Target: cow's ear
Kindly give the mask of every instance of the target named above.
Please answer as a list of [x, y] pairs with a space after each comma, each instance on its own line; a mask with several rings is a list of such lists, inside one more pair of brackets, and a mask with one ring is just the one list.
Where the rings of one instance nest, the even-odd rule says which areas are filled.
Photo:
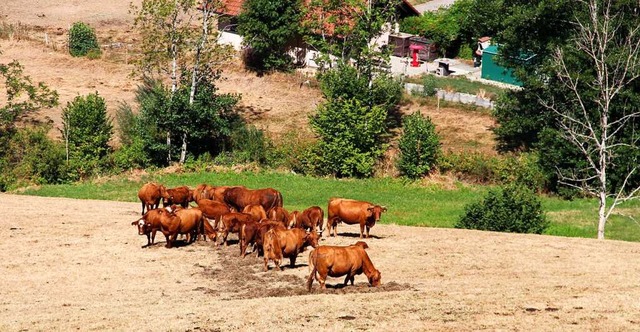
[[136, 221], [134, 221], [130, 224], [132, 225], [136, 225], [138, 223], [137, 219]]
[[382, 211], [386, 212], [387, 211], [387, 207], [385, 206], [381, 206], [382, 210]]

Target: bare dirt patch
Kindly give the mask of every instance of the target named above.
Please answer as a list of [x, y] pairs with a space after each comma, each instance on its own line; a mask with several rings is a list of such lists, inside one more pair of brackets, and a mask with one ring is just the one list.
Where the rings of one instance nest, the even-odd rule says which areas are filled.
[[[139, 203], [33, 197], [1, 194], [0, 199], [0, 304], [0, 330], [72, 330], [264, 330], [277, 327], [286, 330], [315, 329], [325, 330], [422, 331], [426, 329], [449, 331], [491, 330], [586, 331], [627, 331], [640, 329], [640, 287], [638, 283], [640, 244], [623, 242], [458, 230], [376, 225], [371, 231], [377, 238], [367, 240], [369, 256], [382, 274], [383, 287], [379, 290], [368, 287], [365, 276], [356, 276], [356, 286], [338, 287], [321, 294], [315, 282], [312, 294], [306, 293], [304, 281], [308, 273], [306, 252], [299, 257], [295, 268], [263, 272], [260, 260], [250, 257], [240, 259], [237, 245], [215, 250], [211, 242], [202, 241], [172, 249], [164, 248], [164, 238], [159, 234], [156, 247], [141, 249], [147, 238], [139, 236], [131, 223], [139, 216]], [[324, 238], [321, 244], [344, 245], [356, 242], [354, 227], [340, 225], [338, 238]], [[329, 278], [329, 286], [342, 284], [343, 278]]]

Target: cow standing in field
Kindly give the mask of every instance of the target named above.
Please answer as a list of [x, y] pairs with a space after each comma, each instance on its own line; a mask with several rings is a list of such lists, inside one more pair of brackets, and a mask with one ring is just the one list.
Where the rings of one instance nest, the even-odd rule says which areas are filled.
[[242, 187], [233, 187], [227, 189], [224, 194], [224, 202], [237, 209], [237, 211], [242, 211], [246, 205], [260, 205], [267, 211], [274, 207], [283, 207], [283, 202], [281, 192], [271, 188], [253, 190]]
[[[161, 232], [165, 235], [167, 243], [166, 247], [171, 249], [179, 233], [187, 235], [187, 244], [195, 240], [202, 226], [202, 213], [198, 208], [188, 209], [179, 208], [174, 212], [170, 212], [164, 209], [159, 209], [161, 213]], [[211, 234], [212, 238], [213, 240], [213, 234]]]
[[241, 256], [245, 257], [247, 248], [252, 244], [254, 248], [254, 252], [257, 248], [257, 256], [264, 255], [263, 248], [263, 237], [266, 232], [272, 229], [281, 230], [286, 230], [286, 228], [279, 222], [266, 219], [262, 219], [257, 223], [245, 223], [241, 228], [240, 237]]
[[156, 183], [145, 183], [140, 189], [138, 193], [138, 197], [142, 204], [142, 210], [141, 215], [145, 215], [145, 207], [147, 211], [158, 208], [160, 201], [162, 197], [162, 193], [167, 190], [164, 186]]
[[162, 192], [163, 206], [165, 207], [173, 205], [179, 205], [186, 209], [189, 205], [189, 203], [192, 199], [192, 192], [187, 186], [175, 187], [177, 188], [166, 189]]
[[208, 219], [213, 219], [214, 223], [213, 228], [217, 229], [222, 215], [232, 212], [230, 208], [225, 204], [221, 202], [208, 199], [201, 199], [197, 201], [198, 207], [203, 213], [203, 216]]
[[148, 243], [141, 248], [144, 248], [154, 244], [156, 232], [161, 229], [161, 214], [160, 210], [164, 209], [153, 209], [148, 211], [138, 220], [132, 222], [132, 225], [137, 226], [138, 231], [139, 235], [146, 235], [147, 237]]
[[381, 281], [381, 273], [374, 266], [365, 250], [369, 246], [364, 242], [360, 241], [355, 244], [350, 246], [320, 246], [309, 253], [309, 264], [310, 274], [307, 280], [307, 288], [310, 292], [314, 278], [320, 283], [320, 287], [324, 290], [327, 276], [336, 277], [340, 277], [346, 275], [344, 282], [345, 287], [349, 282], [354, 286], [354, 276], [364, 273], [367, 277], [370, 285], [376, 287], [380, 285]]
[[295, 267], [295, 262], [298, 255], [304, 251], [307, 246], [311, 246], [314, 248], [318, 246], [318, 234], [315, 232], [306, 232], [302, 229], [294, 228], [295, 229], [279, 230], [274, 230], [276, 233], [282, 249], [282, 257], [290, 259], [290, 267]]
[[387, 211], [386, 207], [370, 203], [370, 202], [339, 198], [333, 198], [329, 200], [328, 209], [328, 213], [327, 228], [330, 236], [333, 228], [333, 236], [337, 235], [336, 227], [339, 222], [343, 222], [346, 224], [360, 224], [360, 238], [362, 238], [366, 227], [366, 236], [368, 239], [370, 228], [373, 227], [379, 220], [382, 212]]
[[317, 231], [318, 228], [321, 233], [323, 229], [324, 215], [323, 210], [318, 206], [313, 206], [308, 208], [301, 212], [295, 211], [291, 213], [290, 222], [290, 227], [305, 229], [311, 231]]
[[289, 227], [290, 219], [290, 215], [288, 211], [284, 208], [282, 207], [274, 207], [267, 212], [267, 217], [271, 220], [277, 221], [281, 223], [286, 227]]
[[268, 271], [268, 264], [269, 260], [273, 260], [276, 268], [281, 270], [280, 266], [283, 258], [281, 247], [278, 237], [274, 229], [271, 229], [264, 234], [262, 239], [264, 256], [264, 267], [265, 271]]
[[247, 223], [256, 223], [253, 216], [249, 214], [243, 213], [234, 212], [223, 215], [221, 218], [220, 227], [219, 233], [222, 233], [222, 241], [226, 247], [228, 245], [227, 238], [229, 233], [240, 233], [242, 226]]

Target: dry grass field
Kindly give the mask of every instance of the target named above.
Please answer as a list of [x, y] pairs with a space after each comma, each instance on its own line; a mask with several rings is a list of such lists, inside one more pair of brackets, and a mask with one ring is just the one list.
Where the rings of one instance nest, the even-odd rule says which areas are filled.
[[[640, 286], [638, 282], [640, 243], [456, 230], [376, 225], [372, 230], [368, 253], [376, 267], [382, 272], [381, 288], [369, 288], [364, 275], [356, 276], [356, 286], [330, 288], [323, 295], [315, 282], [311, 295], [304, 289], [304, 279], [308, 275], [307, 252], [301, 255], [295, 268], [263, 272], [261, 260], [251, 257], [240, 259], [237, 243], [217, 249], [209, 242], [202, 241], [172, 249], [164, 248], [164, 238], [160, 233], [155, 246], [143, 249], [147, 237], [139, 236], [131, 222], [138, 218], [140, 206], [136, 203], [33, 197], [1, 194], [0, 199], [0, 262], [0, 331], [101, 330], [195, 331], [264, 330], [276, 328], [284, 330], [451, 331], [491, 330], [542, 331], [621, 331], [640, 330]], [[321, 244], [344, 245], [357, 242], [357, 227], [340, 225], [338, 237], [322, 239]], [[343, 281], [329, 278], [328, 285], [335, 286]]]

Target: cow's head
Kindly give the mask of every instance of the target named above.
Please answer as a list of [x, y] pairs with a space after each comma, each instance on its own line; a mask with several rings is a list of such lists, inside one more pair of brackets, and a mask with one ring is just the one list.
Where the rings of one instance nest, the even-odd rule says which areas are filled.
[[139, 235], [143, 235], [147, 233], [149, 228], [150, 226], [151, 228], [151, 224], [144, 220], [146, 219], [142, 218], [138, 220], [132, 222], [132, 225], [137, 226], [139, 234]]
[[388, 211], [387, 210], [387, 208], [383, 206], [377, 205], [369, 205], [367, 208], [367, 214], [368, 220], [372, 220], [371, 225], [371, 226], [377, 222], [378, 222], [381, 216], [382, 212]]
[[309, 244], [310, 245], [314, 248], [316, 248], [318, 245], [319, 236], [318, 233], [312, 230], [311, 232], [306, 232], [305, 235], [305, 243]]
[[372, 272], [370, 276], [368, 276], [369, 282], [371, 286], [376, 287], [380, 285], [381, 283], [381, 274], [379, 270], [375, 269], [374, 268], [373, 274]]

